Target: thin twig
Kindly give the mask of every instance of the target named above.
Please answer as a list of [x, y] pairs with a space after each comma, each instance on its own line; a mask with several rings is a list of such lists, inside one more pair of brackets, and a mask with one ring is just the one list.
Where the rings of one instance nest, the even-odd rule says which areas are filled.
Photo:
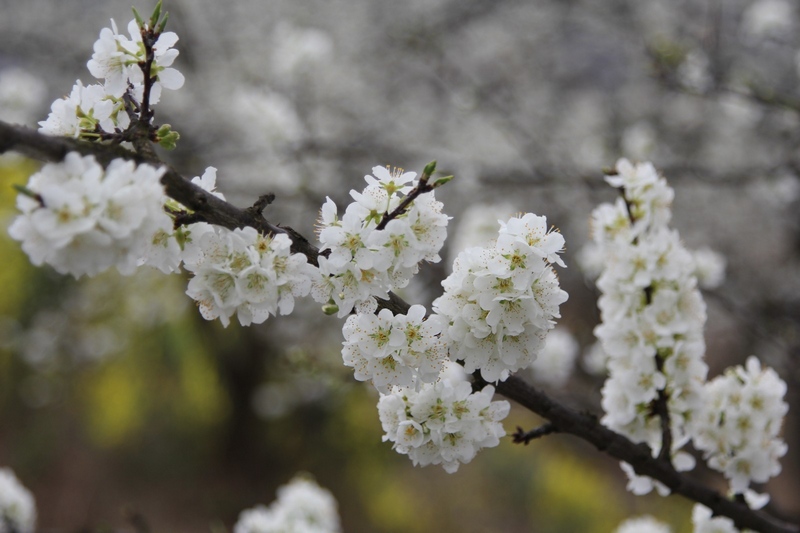
[[557, 432], [557, 428], [551, 423], [547, 423], [539, 427], [526, 432], [522, 428], [518, 426], [516, 432], [511, 435], [514, 443], [521, 443], [528, 445], [532, 440]]

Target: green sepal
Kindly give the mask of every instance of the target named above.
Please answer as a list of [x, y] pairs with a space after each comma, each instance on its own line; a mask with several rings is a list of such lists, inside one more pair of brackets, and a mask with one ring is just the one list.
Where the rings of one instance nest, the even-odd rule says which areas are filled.
[[329, 302], [323, 305], [322, 308], [323, 313], [327, 315], [332, 315], [338, 313], [340, 307], [331, 299]]
[[169, 17], [169, 13], [165, 11], [163, 18], [157, 28], [156, 33], [159, 34], [163, 33], [165, 27], [167, 23]]
[[140, 29], [144, 29], [145, 27], [145, 23], [141, 16], [135, 7], [132, 7], [133, 14], [137, 24]]
[[41, 202], [42, 200], [41, 196], [37, 193], [31, 190], [23, 185], [17, 184], [13, 184], [12, 187], [19, 193]]
[[150, 19], [150, 29], [155, 28], [158, 23], [161, 16], [162, 5], [162, 1], [159, 0], [154, 8], [153, 12]]

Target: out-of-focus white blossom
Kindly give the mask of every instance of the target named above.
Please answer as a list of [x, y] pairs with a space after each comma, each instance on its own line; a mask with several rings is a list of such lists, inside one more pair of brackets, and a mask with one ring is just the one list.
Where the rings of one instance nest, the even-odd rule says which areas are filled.
[[725, 278], [726, 261], [725, 256], [706, 247], [695, 250], [691, 252], [695, 263], [695, 269], [694, 273], [698, 281], [699, 286], [704, 289], [713, 289], [718, 287], [724, 282]]
[[548, 385], [552, 387], [562, 387], [569, 379], [572, 373], [577, 355], [580, 347], [575, 338], [563, 327], [557, 326], [548, 333], [544, 344], [537, 357], [530, 365], [530, 374], [536, 383]]
[[496, 239], [499, 227], [498, 220], [506, 220], [514, 215], [516, 211], [511, 204], [474, 204], [468, 207], [457, 219], [459, 221], [456, 233], [449, 241], [448, 254], [451, 265], [459, 253], [468, 248], [479, 246], [487, 246]]
[[758, 359], [752, 356], [747, 359], [745, 367], [737, 366], [707, 383], [704, 389], [703, 407], [696, 416], [694, 443], [708, 461], [709, 466], [723, 473], [729, 479], [731, 492], [744, 494], [751, 482], [762, 483], [781, 472], [779, 460], [787, 451], [786, 443], [779, 437], [783, 417], [789, 409], [784, 399], [787, 387], [774, 370], [769, 368], [762, 370]]
[[603, 349], [601, 341], [597, 341], [590, 346], [583, 354], [582, 366], [590, 374], [598, 376], [605, 374], [607, 367], [608, 356]]
[[31, 492], [22, 485], [16, 477], [10, 468], [0, 468], [0, 533], [33, 533], [35, 529], [36, 517], [35, 501]]
[[744, 12], [742, 16], [742, 29], [745, 35], [753, 39], [761, 39], [771, 37], [784, 37], [793, 32], [795, 16], [795, 7], [793, 3], [786, 0], [756, 0]]
[[481, 448], [497, 446], [505, 431], [501, 422], [508, 414], [510, 407], [507, 401], [492, 401], [495, 388], [489, 385], [479, 392], [472, 392], [472, 385], [466, 381], [452, 381], [446, 377], [432, 384], [423, 384], [418, 388], [396, 388], [391, 394], [382, 395], [377, 406], [384, 433], [383, 441], [392, 441], [395, 451], [409, 456], [414, 465], [441, 464], [448, 473], [456, 472], [461, 464], [469, 463]]
[[28, 125], [33, 122], [34, 117], [44, 102], [46, 94], [46, 86], [41, 79], [21, 68], [12, 67], [0, 70], [0, 119], [12, 123]]
[[629, 464], [622, 461], [619, 465], [628, 478], [627, 490], [636, 495], [645, 495], [650, 493], [655, 488], [659, 495], [666, 496], [670, 494], [670, 489], [662, 483], [647, 476], [637, 475], [633, 467]]
[[714, 517], [712, 511], [706, 507], [700, 504], [694, 504], [692, 515], [693, 533], [740, 533], [730, 518], [719, 516]]
[[615, 531], [615, 533], [671, 533], [671, 528], [666, 524], [659, 521], [653, 517], [648, 515], [628, 519], [621, 523]]
[[330, 36], [324, 31], [312, 28], [302, 28], [285, 21], [281, 21], [274, 30], [273, 39], [274, 45], [271, 59], [272, 69], [277, 77], [292, 79], [301, 73], [314, 71], [319, 64], [330, 59], [333, 51], [333, 42]]
[[231, 96], [227, 112], [232, 114], [239, 124], [246, 125], [245, 132], [250, 143], [257, 145], [264, 145], [260, 149], [271, 149], [284, 145], [297, 142], [306, 135], [306, 130], [292, 102], [284, 96], [279, 93], [261, 89], [239, 87]]
[[686, 56], [684, 60], [678, 68], [677, 73], [680, 81], [682, 85], [691, 90], [700, 93], [706, 92], [711, 86], [713, 82], [709, 69], [710, 63], [708, 58], [705, 53], [700, 50], [691, 50]]
[[638, 160], [643, 160], [651, 157], [656, 145], [657, 138], [655, 129], [647, 122], [641, 121], [633, 124], [625, 129], [622, 134], [621, 143], [622, 150], [626, 156]]
[[163, 210], [164, 191], [159, 179], [165, 170], [142, 164], [137, 167], [131, 162], [116, 159], [104, 170], [92, 156], [82, 157], [74, 152], [67, 155], [63, 162], [48, 164], [30, 178], [27, 187], [29, 194], [18, 194], [17, 205], [22, 214], [15, 219], [8, 231], [12, 238], [21, 241], [23, 249], [35, 265], [49, 264], [59, 272], [77, 277], [84, 275], [92, 276], [114, 266], [123, 274], [131, 274], [142, 259], [150, 242], [156, 233], [172, 226], [172, 222]]
[[296, 476], [289, 484], [279, 487], [277, 499], [268, 506], [260, 505], [242, 512], [234, 528], [234, 533], [339, 533], [341, 529], [336, 500], [330, 492], [305, 476]]

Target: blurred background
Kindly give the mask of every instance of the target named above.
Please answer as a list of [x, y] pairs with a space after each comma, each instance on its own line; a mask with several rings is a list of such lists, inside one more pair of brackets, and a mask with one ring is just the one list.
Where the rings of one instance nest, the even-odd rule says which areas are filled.
[[[600, 172], [621, 157], [654, 162], [676, 190], [674, 224], [690, 249], [711, 248], [727, 259], [726, 280], [706, 293], [708, 360], [712, 376], [755, 353], [788, 383], [790, 411], [783, 432], [789, 447], [781, 475], [768, 484], [774, 514], [800, 522], [800, 123], [800, 11], [790, 0], [611, 0], [409, 0], [383, 3], [367, 0], [165, 0], [171, 30], [179, 34], [177, 68], [187, 77], [184, 89], [163, 95], [155, 117], [183, 134], [176, 151], [161, 155], [189, 178], [218, 167], [218, 188], [243, 208], [268, 191], [279, 197], [265, 215], [310, 237], [319, 207], [328, 195], [341, 206], [374, 165], [392, 165], [419, 172], [432, 158], [456, 179], [436, 193], [452, 219], [443, 262], [426, 266], [401, 296], [429, 306], [459, 249], [500, 217], [527, 210], [547, 217], [568, 241], [561, 285], [570, 293], [552, 349], [560, 356], [538, 382], [567, 404], [598, 413], [602, 378], [591, 363], [597, 293], [579, 261], [593, 207], [616, 196]], [[41, 531], [132, 531], [140, 518], [154, 531], [227, 531], [243, 509], [274, 500], [275, 489], [299, 471], [309, 472], [338, 499], [344, 530], [351, 532], [609, 532], [628, 516], [651, 513], [680, 532], [689, 530], [691, 504], [679, 497], [631, 497], [617, 464], [575, 438], [555, 435], [522, 447], [505, 440], [450, 476], [438, 467], [416, 468], [382, 441], [375, 394], [340, 363], [341, 320], [323, 315], [310, 298], [289, 315], [249, 328], [205, 322], [185, 295], [186, 277], [143, 270], [128, 278], [111, 273], [77, 281], [31, 265], [5, 231], [0, 238], [0, 466], [10, 466], [36, 497]], [[85, 66], [101, 28], [113, 17], [122, 29], [131, 18], [130, 0], [0, 0], [0, 119], [34, 126], [46, 118], [51, 101], [68, 93], [76, 79], [94, 82]], [[14, 184], [24, 184], [38, 164], [10, 155], [0, 159], [0, 222], [6, 228], [14, 216]], [[529, 412], [515, 408], [504, 426], [531, 428], [541, 422]], [[693, 474], [724, 491], [722, 477], [700, 469]], [[140, 13], [149, 13], [153, 3], [137, 4]]]

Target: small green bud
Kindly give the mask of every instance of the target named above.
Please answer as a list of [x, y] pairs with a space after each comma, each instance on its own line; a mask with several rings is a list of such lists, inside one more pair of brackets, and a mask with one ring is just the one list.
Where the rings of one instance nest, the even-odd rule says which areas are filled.
[[328, 303], [324, 304], [322, 307], [322, 311], [327, 315], [332, 315], [338, 313], [339, 309], [338, 305], [331, 299]]
[[423, 172], [423, 176], [431, 176], [435, 171], [437, 163], [436, 160], [433, 160], [424, 167]]
[[158, 130], [156, 134], [158, 144], [167, 150], [173, 150], [176, 146], [177, 141], [180, 137], [179, 133], [171, 130], [171, 126], [168, 124], [163, 124]]
[[433, 188], [437, 188], [443, 185], [444, 185], [453, 179], [455, 177], [452, 175], [448, 175], [450, 176], [446, 176], [438, 178], [433, 182], [432, 186]]

